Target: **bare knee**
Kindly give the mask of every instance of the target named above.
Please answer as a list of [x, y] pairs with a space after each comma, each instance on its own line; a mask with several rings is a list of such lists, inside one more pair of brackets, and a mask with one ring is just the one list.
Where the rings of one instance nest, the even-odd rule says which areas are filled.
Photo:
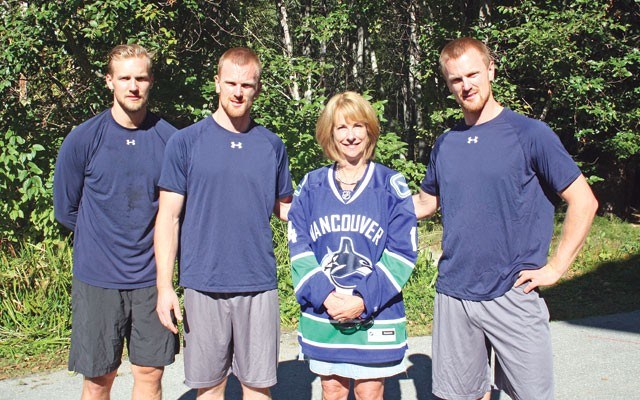
[[83, 385], [81, 399], [84, 400], [108, 400], [110, 397], [110, 392], [115, 378], [117, 374], [117, 370], [111, 372], [101, 376], [89, 378], [85, 377], [83, 381]]
[[322, 392], [323, 400], [342, 400], [347, 399], [349, 392], [350, 379], [334, 375], [330, 376], [321, 376], [321, 380]]
[[382, 378], [376, 379], [356, 380], [354, 387], [355, 396], [357, 400], [382, 400], [384, 391], [384, 379]]
[[243, 400], [264, 400], [271, 399], [270, 388], [260, 388], [252, 387], [242, 384], [243, 396]]
[[162, 378], [164, 370], [164, 367], [151, 367], [145, 366], [131, 365], [132, 374], [133, 374], [134, 381], [147, 382], [160, 382]]
[[132, 398], [133, 400], [152, 399], [161, 399], [162, 393], [161, 382], [164, 370], [164, 367], [153, 367], [133, 365], [131, 367], [134, 383]]
[[222, 382], [217, 385], [213, 387], [204, 388], [200, 388], [197, 390], [197, 394], [196, 398], [199, 400], [223, 400], [224, 398], [225, 391], [227, 380], [226, 378]]

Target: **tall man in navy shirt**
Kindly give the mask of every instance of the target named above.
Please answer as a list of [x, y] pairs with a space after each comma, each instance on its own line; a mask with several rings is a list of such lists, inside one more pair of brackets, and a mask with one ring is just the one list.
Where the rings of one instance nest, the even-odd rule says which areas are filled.
[[[448, 87], [463, 110], [464, 122], [439, 137], [432, 151], [426, 175], [414, 200], [418, 219], [433, 215], [440, 205], [444, 231], [435, 302], [433, 336], [433, 393], [440, 398], [465, 399], [488, 398], [491, 386], [488, 346], [494, 349], [496, 356], [496, 386], [517, 399], [550, 399], [554, 396], [549, 316], [545, 301], [538, 296], [537, 287], [556, 283], [576, 257], [588, 233], [598, 204], [585, 179], [554, 133], [545, 123], [527, 118], [501, 106], [493, 97], [491, 85], [495, 72], [492, 57], [483, 42], [470, 38], [461, 38], [447, 44], [440, 54], [440, 66]], [[568, 204], [559, 245], [552, 256], [547, 259], [553, 227], [554, 205], [557, 195]]]
[[159, 293], [157, 310], [163, 325], [173, 332], [178, 331], [171, 317], [171, 310], [181, 320], [180, 306], [172, 283], [175, 258], [180, 247], [180, 285], [185, 287], [185, 339], [184, 343], [186, 385], [198, 390], [198, 399], [223, 399], [228, 374], [233, 372], [242, 385], [245, 399], [270, 398], [269, 387], [275, 385], [279, 345], [279, 311], [275, 262], [269, 218], [274, 211], [280, 217], [281, 203], [289, 203], [293, 192], [285, 147], [278, 136], [253, 121], [250, 115], [251, 107], [260, 90], [261, 65], [256, 53], [246, 48], [234, 48], [225, 52], [219, 61], [215, 84], [220, 103], [213, 115], [178, 132], [168, 143], [160, 180], [160, 206], [156, 224], [155, 243], [158, 272], [157, 284]]
[[74, 233], [72, 308], [73, 314], [69, 370], [84, 375], [82, 399], [108, 399], [121, 360], [125, 339], [134, 379], [132, 399], [162, 399], [161, 382], [164, 366], [173, 362], [179, 344], [176, 335], [163, 328], [155, 311], [157, 293], [155, 285], [156, 273], [153, 249], [153, 227], [158, 204], [158, 182], [165, 146], [175, 128], [147, 110], [148, 97], [153, 84], [151, 56], [141, 45], [118, 45], [110, 52], [106, 82], [113, 95], [113, 106], [78, 126], [64, 139], [56, 164], [54, 183], [54, 206], [56, 218]]

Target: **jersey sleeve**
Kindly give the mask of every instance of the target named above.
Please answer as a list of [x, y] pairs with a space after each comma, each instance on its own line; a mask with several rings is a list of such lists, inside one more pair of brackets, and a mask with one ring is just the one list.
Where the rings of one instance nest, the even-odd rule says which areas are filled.
[[335, 288], [323, 271], [311, 247], [312, 240], [309, 234], [309, 224], [308, 220], [309, 200], [310, 193], [307, 186], [308, 175], [306, 175], [294, 193], [294, 198], [288, 216], [288, 240], [290, 252], [293, 287], [298, 303], [302, 306], [310, 304], [316, 311], [320, 311], [326, 298]]
[[187, 173], [188, 171], [186, 137], [178, 132], [171, 137], [168, 142], [166, 147], [162, 165], [161, 175], [158, 184], [160, 188], [186, 196], [187, 188]]
[[83, 191], [85, 171], [87, 167], [90, 142], [84, 134], [76, 128], [65, 139], [60, 149], [56, 162], [54, 176], [54, 186], [53, 190], [54, 212], [56, 219], [64, 226], [72, 231], [76, 230], [75, 229], [79, 206]]
[[362, 297], [366, 308], [361, 317], [366, 318], [377, 312], [396, 296], [400, 293], [413, 271], [417, 256], [417, 222], [410, 190], [403, 176], [397, 172], [387, 181], [389, 222], [388, 233], [382, 254], [373, 271], [361, 280], [353, 291]]

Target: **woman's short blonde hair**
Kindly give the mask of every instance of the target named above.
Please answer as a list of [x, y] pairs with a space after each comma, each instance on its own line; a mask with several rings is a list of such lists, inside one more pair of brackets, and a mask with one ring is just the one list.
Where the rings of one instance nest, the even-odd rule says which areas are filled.
[[319, 117], [316, 126], [316, 139], [328, 159], [335, 161], [339, 161], [343, 159], [342, 154], [339, 150], [333, 138], [333, 130], [337, 116], [342, 116], [347, 121], [364, 123], [367, 129], [368, 143], [363, 155], [366, 161], [373, 159], [375, 150], [376, 143], [380, 133], [380, 125], [375, 111], [370, 102], [356, 92], [348, 91], [333, 96], [328, 102]]

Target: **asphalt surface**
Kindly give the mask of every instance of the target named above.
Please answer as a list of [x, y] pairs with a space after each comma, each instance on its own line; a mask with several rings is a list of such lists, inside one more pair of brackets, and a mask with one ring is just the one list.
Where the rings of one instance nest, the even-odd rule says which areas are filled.
[[[640, 310], [633, 312], [569, 321], [551, 323], [554, 354], [554, 371], [556, 382], [556, 398], [560, 400], [577, 399], [640, 399]], [[387, 379], [385, 386], [385, 399], [431, 399], [431, 336], [409, 338], [408, 373]], [[40, 399], [55, 400], [80, 398], [82, 377], [71, 375], [64, 370], [50, 373], [0, 381], [0, 399]], [[273, 399], [313, 400], [321, 399], [319, 380], [309, 372], [307, 364], [297, 360], [297, 345], [295, 334], [283, 334], [280, 361], [278, 372], [279, 382], [272, 390]], [[178, 356], [176, 363], [166, 368], [163, 381], [164, 399], [195, 400], [195, 392], [184, 386], [182, 356]], [[132, 377], [129, 371], [129, 364], [124, 361], [112, 390], [112, 399], [130, 399]], [[235, 379], [231, 379], [227, 387], [226, 398], [232, 400], [241, 398], [240, 386]], [[493, 393], [492, 399], [511, 399], [503, 393]]]

